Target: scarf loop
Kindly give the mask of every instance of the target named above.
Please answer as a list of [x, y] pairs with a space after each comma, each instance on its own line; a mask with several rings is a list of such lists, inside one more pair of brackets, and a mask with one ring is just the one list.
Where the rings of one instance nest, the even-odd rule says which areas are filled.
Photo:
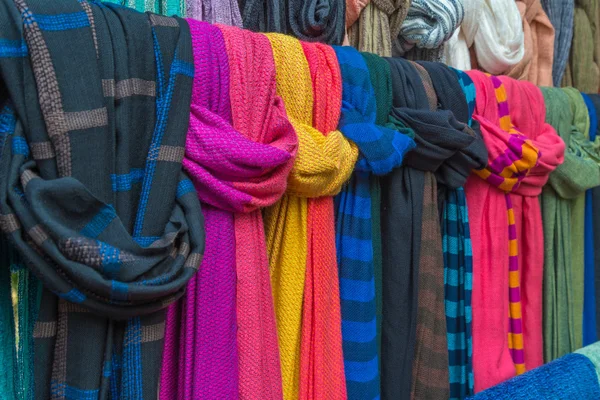
[[[296, 39], [278, 34], [268, 34], [273, 51], [277, 75], [277, 91], [284, 101], [289, 118], [298, 136], [299, 146], [297, 157], [289, 177], [286, 195], [272, 207], [265, 211], [265, 224], [281, 356], [284, 398], [298, 398], [300, 390], [304, 399], [316, 390], [326, 389], [331, 384], [332, 395], [343, 395], [344, 390], [341, 340], [338, 325], [331, 325], [331, 336], [325, 338], [324, 342], [316, 343], [311, 331], [326, 322], [314, 307], [314, 301], [321, 301], [323, 290], [337, 290], [337, 275], [330, 270], [335, 268], [332, 248], [324, 249], [324, 253], [320, 253], [322, 242], [316, 242], [321, 236], [315, 232], [316, 224], [323, 223], [322, 235], [333, 238], [333, 224], [327, 232], [326, 226], [333, 221], [319, 215], [321, 204], [326, 207], [325, 199], [308, 199], [334, 196], [350, 175], [359, 151], [337, 131], [331, 117], [327, 116], [326, 124], [331, 130], [326, 135], [314, 127], [313, 112], [318, 112], [319, 125], [323, 125], [323, 99], [319, 93], [319, 109], [315, 109], [311, 71], [301, 43]], [[310, 365], [320, 357], [315, 351], [321, 352], [319, 345], [331, 347], [329, 371], [329, 381], [320, 388], [314, 387], [316, 377], [307, 370], [301, 373], [301, 365]], [[340, 322], [339, 301], [333, 294], [329, 306], [334, 319], [326, 323], [335, 323], [335, 318]], [[322, 278], [319, 283], [315, 281], [315, 274]], [[339, 88], [337, 102], [342, 102]], [[328, 112], [336, 112], [333, 104]], [[324, 367], [320, 364], [314, 368]]]
[[552, 76], [553, 74], [553, 86], [560, 87], [563, 76], [568, 63], [573, 35], [573, 29], [575, 0], [541, 0], [542, 6], [555, 30], [554, 49], [554, 58]]
[[[543, 189], [541, 198], [545, 244], [544, 269], [544, 360], [548, 362], [572, 352], [581, 347], [582, 337], [581, 322], [583, 316], [584, 236], [584, 228], [583, 223], [585, 202], [583, 193], [588, 189], [600, 185], [600, 171], [598, 165], [598, 149], [591, 144], [583, 131], [589, 118], [583, 98], [576, 90], [544, 88], [542, 90], [546, 106], [546, 121], [553, 126], [564, 142], [566, 147], [563, 164], [559, 165], [550, 175], [548, 183]], [[571, 98], [566, 92], [572, 92]]]
[[[46, 286], [34, 334], [37, 356], [53, 363], [36, 363], [36, 398], [68, 398], [75, 392], [101, 398], [116, 397], [156, 397], [158, 375], [164, 327], [164, 309], [184, 293], [184, 286], [195, 273], [202, 258], [204, 243], [203, 219], [196, 195], [181, 167], [186, 127], [185, 121], [190, 98], [193, 64], [187, 24], [181, 20], [139, 13], [125, 8], [74, 1], [49, 3], [16, 1], [15, 6], [3, 6], [1, 36], [27, 44], [29, 57], [2, 58], [0, 68], [17, 120], [13, 134], [3, 136], [0, 210], [2, 215], [2, 229], [25, 260], [28, 267]], [[56, 17], [77, 19], [83, 28], [75, 35], [70, 31], [73, 24], [53, 26]], [[121, 46], [128, 36], [143, 52], [134, 55]], [[56, 62], [65, 59], [83, 60], [75, 65]], [[143, 123], [131, 117], [140, 113], [147, 116]], [[88, 82], [83, 93], [79, 82]]]
[[237, 0], [186, 0], [186, 17], [215, 24], [216, 23], [233, 26], [242, 27], [242, 20]]
[[377, 107], [368, 68], [362, 56], [352, 47], [334, 47], [341, 68], [343, 90], [341, 116], [338, 127], [346, 137], [356, 143], [361, 153], [352, 178], [336, 198], [336, 243], [340, 281], [340, 293], [342, 308], [342, 332], [346, 380], [349, 399], [376, 399], [379, 395], [379, 359], [378, 355], [375, 286], [372, 234], [370, 183], [371, 174], [384, 175], [401, 164], [404, 154], [414, 146], [412, 139], [392, 129], [376, 125]]
[[269, 0], [265, 1], [253, 0], [239, 0], [244, 28], [259, 32], [275, 32], [289, 34], [301, 40], [319, 42], [331, 44], [341, 44], [344, 38], [345, 24], [346, 0]]
[[[471, 225], [473, 252], [473, 362], [476, 392], [483, 390], [529, 368], [534, 368], [542, 364], [541, 306], [543, 243], [539, 202], [535, 199], [548, 179], [548, 175], [563, 160], [564, 144], [552, 127], [544, 122], [543, 96], [538, 88], [526, 82], [518, 82], [509, 78], [489, 76], [475, 70], [469, 73], [477, 88], [477, 104], [474, 119], [479, 122], [489, 155], [488, 167], [467, 180], [466, 191]], [[491, 264], [503, 258], [508, 264], [508, 274]], [[507, 217], [501, 218], [504, 209]], [[507, 103], [510, 98], [512, 109]]]
[[[252, 34], [241, 29], [219, 25], [224, 37], [231, 71], [230, 97], [232, 104], [233, 127], [251, 141], [253, 148], [249, 172], [242, 172], [233, 184], [234, 188], [246, 195], [241, 211], [235, 213], [237, 289], [237, 304], [240, 398], [282, 398], [281, 368], [277, 336], [277, 331], [266, 241], [262, 215], [259, 209], [276, 203], [285, 191], [287, 177], [293, 166], [297, 151], [298, 139], [285, 111], [284, 103], [277, 93], [276, 70], [269, 41], [264, 35]], [[254, 176], [247, 177], [250, 171]], [[241, 154], [246, 152], [242, 147]]]

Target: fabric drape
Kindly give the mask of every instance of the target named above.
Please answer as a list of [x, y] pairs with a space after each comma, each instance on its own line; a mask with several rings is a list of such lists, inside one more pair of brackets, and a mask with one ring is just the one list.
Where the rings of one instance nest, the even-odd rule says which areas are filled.
[[463, 22], [455, 31], [444, 47], [444, 58], [447, 65], [462, 70], [471, 70], [471, 58], [469, 49], [474, 45], [475, 39], [477, 33], [484, 15], [485, 0], [463, 0], [464, 14]]
[[369, 4], [370, 0], [346, 0], [346, 28], [348, 28], [354, 24], [358, 19], [361, 13], [365, 7]]
[[[600, 251], [595, 251], [594, 257], [595, 273], [595, 283], [594, 281], [596, 299], [600, 298]], [[598, 249], [600, 244], [600, 213], [596, 212], [593, 212], [594, 249]], [[596, 210], [600, 208], [600, 187], [596, 187], [592, 189], [593, 204], [592, 208]], [[588, 96], [593, 104], [596, 111], [596, 115], [600, 115], [600, 96], [596, 94], [589, 94]], [[596, 331], [598, 336], [600, 337], [600, 307], [596, 307]], [[590, 131], [590, 139], [594, 138], [594, 142], [600, 135], [600, 123], [595, 133]]]
[[[596, 330], [596, 304], [595, 281], [595, 254], [594, 243], [593, 220], [593, 191], [588, 189], [585, 194], [584, 251], [584, 262], [585, 266], [584, 273], [584, 299], [583, 322], [583, 346], [588, 346], [598, 341], [598, 336]], [[595, 143], [596, 137], [596, 131], [598, 127], [598, 121], [596, 111], [593, 103], [590, 97], [582, 92], [582, 94], [588, 113], [590, 121], [589, 140], [596, 147], [600, 147]]]
[[562, 86], [573, 86], [582, 92], [591, 93], [597, 93], [600, 89], [600, 3], [596, 0], [577, 0], [575, 4], [573, 30], [573, 39], [568, 66], [563, 77]]
[[517, 0], [516, 3], [522, 19], [524, 36], [525, 50], [525, 54], [522, 60], [516, 65], [506, 72], [506, 75], [521, 80], [527, 80], [539, 86], [553, 86], [552, 73], [552, 68], [554, 57], [554, 40], [555, 36], [554, 29], [548, 17], [542, 7], [540, 0]]
[[186, 0], [186, 12], [185, 16], [189, 18], [212, 23], [218, 23], [228, 25], [242, 27], [242, 20], [237, 0]]
[[[548, 183], [543, 189], [541, 199], [545, 245], [544, 258], [544, 359], [548, 362], [572, 352], [581, 347], [582, 339], [582, 331], [575, 328], [582, 323], [583, 309], [575, 304], [582, 304], [583, 294], [584, 251], [583, 244], [584, 237], [582, 220], [585, 206], [584, 191], [600, 184], [600, 174], [597, 163], [598, 152], [588, 141], [587, 134], [582, 131], [585, 127], [585, 119], [589, 120], [583, 97], [575, 90], [571, 98], [564, 89], [542, 88], [546, 108], [546, 121], [553, 126], [567, 147], [563, 163], [550, 176]], [[575, 301], [580, 296], [582, 301]]]
[[361, 51], [369, 52], [388, 57], [392, 55], [392, 41], [397, 38], [404, 20], [408, 12], [412, 0], [374, 0], [367, 4], [357, 21], [348, 29], [348, 39], [350, 44]]
[[150, 12], [167, 16], [185, 16], [186, 14], [185, 0], [101, 0], [104, 2], [114, 3], [126, 7], [134, 9], [141, 12]]
[[289, 34], [301, 40], [321, 42], [331, 44], [342, 44], [346, 23], [346, 0], [327, 0], [323, 1], [315, 0], [238, 0], [244, 28], [259, 32], [275, 32]]
[[[476, 393], [514, 376], [518, 364], [520, 370], [534, 368], [542, 364], [542, 278], [544, 247], [540, 206], [537, 198], [550, 173], [563, 161], [564, 143], [551, 126], [545, 123], [545, 112], [542, 94], [538, 88], [527, 82], [519, 82], [507, 77], [488, 76], [478, 71], [469, 71], [477, 89], [477, 103], [474, 119], [480, 123], [482, 134], [489, 154], [488, 167], [467, 180], [465, 188], [469, 212], [473, 251], [473, 364]], [[499, 260], [505, 260], [506, 269], [497, 267]]]
[[349, 399], [378, 398], [380, 391], [377, 334], [373, 237], [372, 208], [370, 191], [372, 175], [384, 175], [401, 164], [404, 154], [414, 146], [414, 142], [408, 137], [395, 130], [374, 124], [377, 118], [377, 106], [368, 67], [360, 53], [350, 47], [334, 47], [340, 66], [343, 84], [342, 99], [342, 109], [339, 127], [344, 136], [356, 143], [360, 151], [359, 159], [351, 179], [336, 199], [336, 243], [338, 259], [342, 308], [342, 331], [346, 380]]
[[[213, 136], [230, 137], [221, 141], [222, 146], [234, 144], [231, 126], [231, 106], [229, 98], [229, 63], [222, 34], [218, 28], [203, 22], [188, 19], [193, 48], [195, 73], [193, 82], [190, 121], [183, 163], [197, 189], [206, 223], [206, 252], [198, 273], [189, 283], [184, 297], [169, 308], [167, 316], [166, 336], [160, 385], [160, 399], [189, 399], [201, 396], [238, 398], [238, 365], [236, 331], [236, 277], [234, 221], [229, 204], [214, 201], [215, 196], [224, 195], [217, 184], [224, 184], [205, 166], [207, 162], [203, 139], [209, 137], [215, 142]], [[231, 170], [233, 165], [224, 161], [232, 161], [226, 158], [216, 165], [223, 170]], [[225, 148], [218, 148], [222, 154]]]
[[[197, 196], [181, 168], [193, 74], [192, 53], [188, 27], [183, 20], [144, 14], [120, 7], [67, 1], [56, 3], [18, 1], [12, 5], [1, 3], [1, 37], [27, 44], [28, 52], [17, 57], [0, 59], [0, 69], [16, 118], [15, 131], [3, 141], [0, 207], [4, 232], [45, 287], [34, 332], [36, 358], [53, 362], [35, 364], [36, 398], [66, 398], [85, 395], [103, 399], [116, 396], [133, 398], [156, 397], [158, 379], [164, 330], [164, 309], [183, 294], [185, 284], [194, 275], [201, 260], [204, 246], [203, 220]], [[128, 51], [125, 37], [136, 42], [136, 52]], [[80, 60], [77, 64], [58, 62], [66, 59]], [[141, 114], [147, 117], [142, 121], [133, 117]], [[83, 91], [80, 82], [88, 82]]]
[[575, 0], [541, 0], [542, 6], [555, 30], [553, 72], [552, 70], [553, 80], [553, 86], [558, 87], [560, 86], [568, 62], [573, 35], [573, 28]]

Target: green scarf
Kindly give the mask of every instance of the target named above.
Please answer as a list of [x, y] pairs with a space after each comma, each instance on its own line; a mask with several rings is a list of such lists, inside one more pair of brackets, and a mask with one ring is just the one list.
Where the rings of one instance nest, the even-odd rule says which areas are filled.
[[582, 337], [584, 253], [584, 222], [585, 190], [600, 185], [600, 143], [589, 143], [589, 115], [583, 98], [577, 89], [570, 88], [560, 89], [542, 88], [546, 106], [546, 122], [552, 125], [566, 144], [564, 163], [551, 174], [548, 183], [543, 189], [541, 199], [545, 245], [544, 286], [543, 294], [544, 310], [544, 357], [547, 362], [572, 352], [582, 346]]

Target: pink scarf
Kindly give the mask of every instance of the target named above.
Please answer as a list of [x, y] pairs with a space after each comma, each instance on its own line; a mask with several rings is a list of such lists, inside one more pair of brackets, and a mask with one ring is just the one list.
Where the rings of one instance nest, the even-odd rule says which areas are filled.
[[295, 132], [289, 123], [281, 99], [275, 95], [275, 71], [269, 43], [266, 38], [237, 29], [213, 26], [205, 23], [189, 20], [194, 50], [195, 73], [190, 122], [183, 164], [193, 181], [201, 201], [206, 222], [206, 243], [205, 256], [198, 273], [188, 287], [184, 300], [169, 308], [160, 392], [162, 399], [220, 398], [237, 399], [278, 399], [282, 398], [279, 355], [262, 219], [259, 208], [273, 204], [285, 192], [287, 176], [293, 164], [297, 143]]
[[519, 371], [540, 366], [543, 362], [542, 321], [543, 234], [540, 205], [537, 198], [551, 171], [563, 161], [564, 143], [551, 126], [545, 123], [545, 107], [541, 91], [530, 82], [520, 82], [507, 77], [490, 77], [478, 71], [469, 71], [469, 75], [473, 80], [478, 94], [474, 119], [480, 123], [482, 133], [489, 155], [488, 168], [470, 176], [465, 187], [467, 198], [473, 250], [473, 364], [476, 393], [512, 377]]

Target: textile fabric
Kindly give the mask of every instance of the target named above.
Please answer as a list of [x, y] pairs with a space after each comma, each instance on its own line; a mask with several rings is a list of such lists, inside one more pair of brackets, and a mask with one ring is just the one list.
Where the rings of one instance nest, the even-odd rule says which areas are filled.
[[[27, 51], [15, 57], [0, 59], [0, 71], [16, 116], [15, 131], [3, 137], [1, 195], [2, 228], [30, 269], [45, 285], [34, 333], [36, 358], [53, 362], [35, 364], [35, 398], [109, 397], [152, 398], [156, 395], [164, 331], [164, 309], [184, 293], [184, 286], [195, 273], [202, 258], [204, 243], [203, 220], [198, 199], [181, 167], [193, 73], [192, 51], [188, 27], [184, 20], [140, 13], [108, 4], [68, 1], [58, 2], [2, 2], [2, 43], [26, 43]], [[135, 42], [137, 51], [129, 51], [126, 38]], [[60, 60], [82, 60], [74, 65]], [[141, 122], [135, 115], [147, 116]]]
[[575, 0], [541, 0], [542, 6], [555, 30], [553, 72], [552, 70], [553, 80], [553, 86], [559, 87], [563, 78], [564, 73], [568, 63], [573, 35], [573, 28]]
[[600, 341], [595, 343], [587, 346], [576, 351], [575, 354], [580, 354], [586, 356], [594, 365], [598, 376], [600, 379]]
[[[206, 223], [206, 252], [198, 272], [188, 284], [185, 296], [169, 308], [167, 316], [166, 336], [160, 385], [160, 399], [185, 399], [223, 396], [233, 399], [238, 399], [238, 365], [236, 331], [236, 275], [234, 219], [229, 207], [212, 199], [225, 191], [217, 186], [217, 182], [223, 184], [206, 167], [206, 138], [212, 138], [213, 151], [223, 151], [224, 146], [234, 144], [231, 126], [231, 106], [229, 98], [229, 65], [223, 36], [217, 27], [188, 18], [193, 48], [195, 73], [193, 82], [191, 111], [183, 164], [197, 189]], [[223, 170], [231, 170], [233, 164], [227, 164], [222, 157], [217, 165], [215, 156], [214, 164]], [[214, 136], [223, 137], [221, 142], [215, 141]], [[228, 141], [224, 138], [229, 133]]]
[[[551, 126], [545, 123], [545, 112], [541, 91], [528, 82], [519, 82], [507, 77], [494, 78], [475, 70], [469, 73], [477, 88], [477, 102], [474, 119], [480, 123], [482, 133], [489, 155], [487, 168], [471, 176], [465, 185], [473, 247], [473, 364], [476, 393], [515, 375], [515, 364], [525, 364], [527, 370], [542, 365], [542, 285], [544, 248], [540, 207], [537, 198], [551, 171], [563, 162], [564, 144]], [[522, 315], [518, 313], [518, 307], [510, 301], [510, 287], [515, 288], [515, 282], [521, 289], [512, 291], [514, 295], [520, 294]], [[513, 209], [510, 224], [515, 226], [515, 230], [509, 231], [507, 192]], [[510, 273], [506, 274], [506, 269], [496, 267], [498, 260], [505, 260]], [[524, 354], [513, 349], [524, 348]], [[516, 322], [521, 316], [521, 326]], [[513, 340], [509, 342], [509, 331]]]
[[212, 23], [216, 23], [240, 27], [242, 27], [242, 20], [237, 0], [186, 0], [186, 16], [189, 18]]
[[358, 19], [361, 13], [365, 7], [369, 4], [370, 0], [346, 0], [346, 28], [348, 28], [354, 24]]
[[[594, 281], [596, 299], [600, 298], [600, 251], [595, 251], [594, 257], [595, 273], [595, 283]], [[593, 216], [594, 244], [594, 250], [600, 245], [600, 213], [594, 211]], [[598, 209], [600, 206], [600, 187], [596, 187], [592, 189], [593, 205], [593, 209]], [[588, 96], [593, 104], [596, 111], [596, 115], [600, 115], [600, 96], [596, 94], [589, 94]], [[597, 334], [600, 338], [600, 307], [596, 307], [596, 328]], [[595, 132], [590, 131], [590, 139], [594, 138], [594, 142], [600, 135], [600, 123], [599, 126]]]
[[376, 125], [377, 107], [368, 68], [363, 58], [355, 49], [348, 47], [334, 47], [340, 66], [343, 84], [341, 116], [338, 129], [358, 146], [360, 153], [356, 168], [350, 180], [336, 199], [336, 245], [338, 258], [342, 312], [342, 332], [346, 381], [349, 399], [376, 399], [380, 395], [376, 311], [375, 284], [373, 253], [370, 186], [371, 174], [384, 175], [401, 164], [404, 154], [415, 146], [412, 139], [392, 129]]
[[345, 24], [346, 0], [327, 0], [323, 1], [315, 0], [239, 0], [239, 5], [242, 16], [244, 28], [259, 32], [275, 32], [289, 34], [301, 40], [321, 42], [331, 44], [341, 44], [344, 38]]
[[167, 16], [178, 16], [183, 17], [186, 13], [186, 0], [101, 0], [108, 3], [114, 3], [126, 7], [134, 9], [141, 12], [150, 12]]
[[471, 398], [475, 400], [523, 400], [546, 399], [579, 398], [589, 399], [600, 398], [600, 389], [593, 363], [585, 356], [581, 354], [569, 354], [563, 357], [529, 372], [500, 384], [490, 389], [486, 390]]
[[[576, 90], [542, 88], [546, 107], [546, 121], [553, 126], [567, 147], [563, 163], [550, 176], [548, 183], [543, 189], [541, 199], [545, 245], [544, 256], [544, 360], [548, 362], [572, 352], [581, 347], [582, 341], [581, 321], [583, 314], [584, 235], [583, 216], [585, 204], [584, 195], [585, 190], [600, 185], [600, 174], [597, 163], [598, 151], [588, 141], [587, 134], [583, 132], [586, 118], [590, 120], [583, 99]], [[572, 97], [568, 96], [567, 91], [573, 93]]]

